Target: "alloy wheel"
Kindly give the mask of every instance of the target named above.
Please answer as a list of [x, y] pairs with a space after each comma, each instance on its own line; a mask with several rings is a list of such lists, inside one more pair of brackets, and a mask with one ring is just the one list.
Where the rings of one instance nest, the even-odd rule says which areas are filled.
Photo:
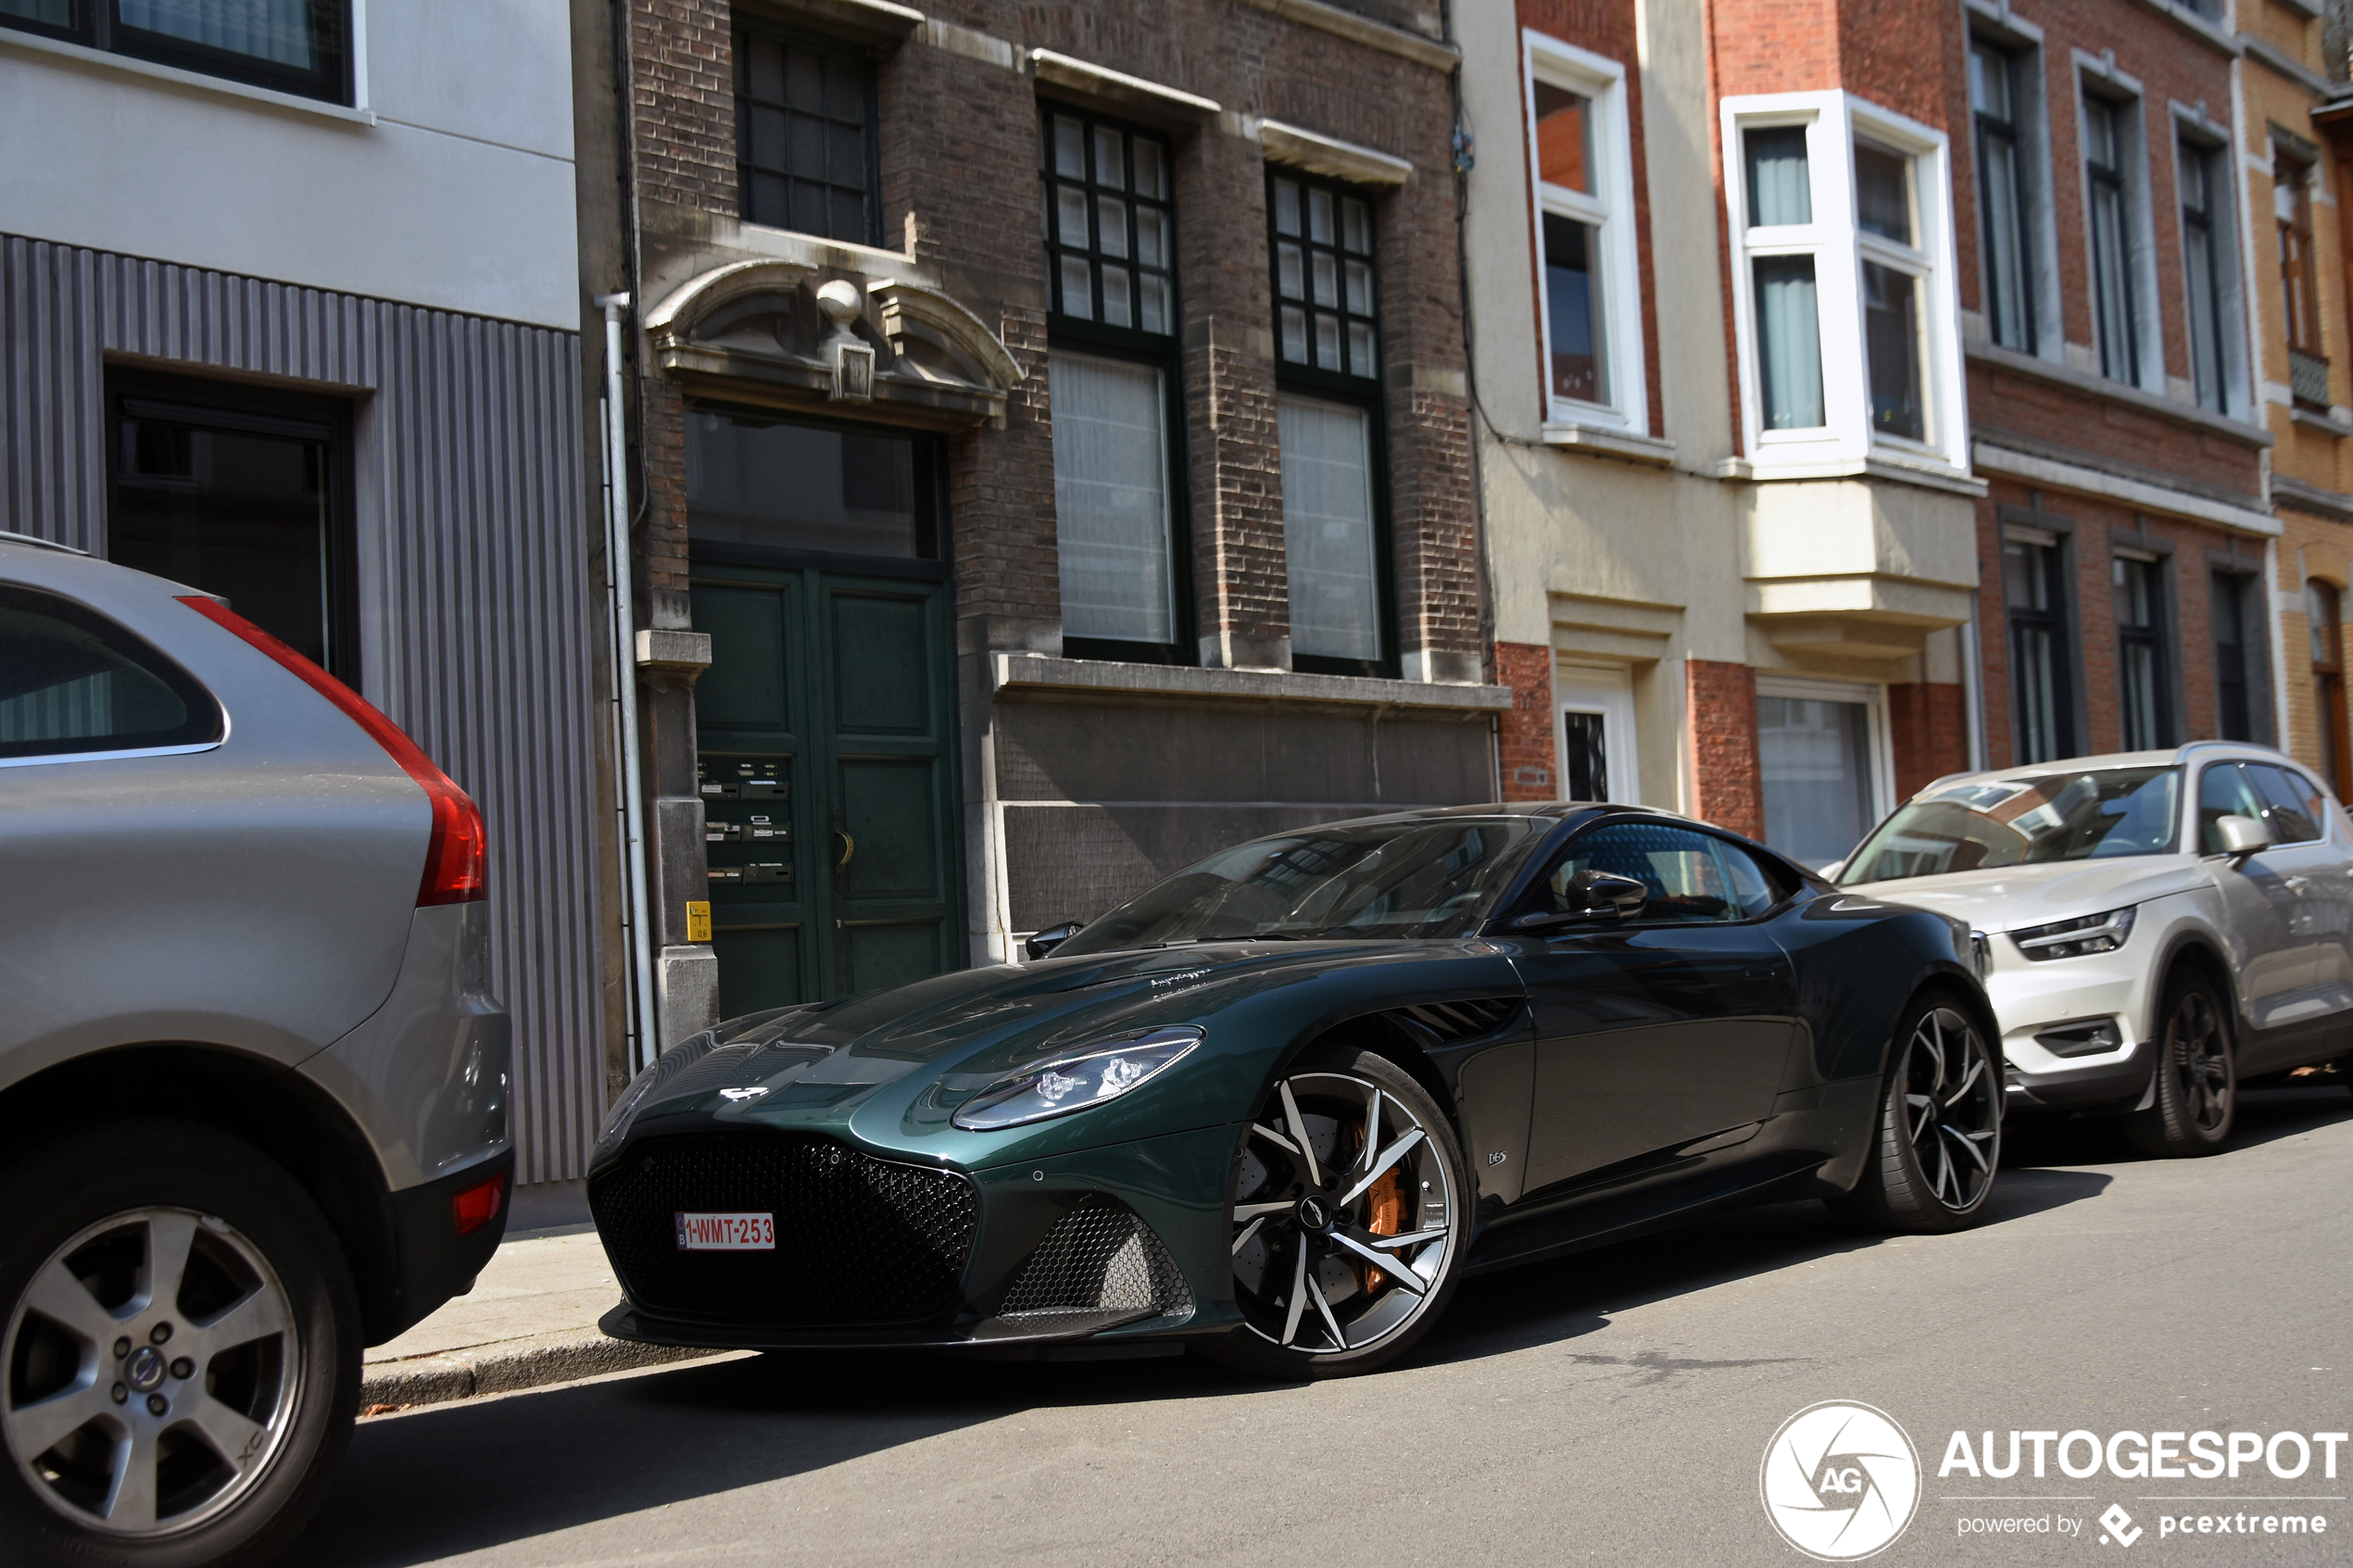
[[1922, 1014], [1906, 1046], [1904, 1068], [1905, 1131], [1922, 1175], [1938, 1202], [1956, 1211], [1968, 1210], [1982, 1198], [1994, 1177], [1998, 1160], [2003, 1089], [1989, 1053], [1968, 1019], [1951, 1007], [1933, 1007]]
[[2176, 1078], [2183, 1105], [2200, 1132], [2211, 1135], [2228, 1119], [2231, 1109], [2231, 1077], [2226, 1041], [2211, 998], [2204, 990], [2194, 987], [2183, 990], [2168, 1020], [2165, 1041], [2167, 1064]]
[[15, 1305], [0, 1351], [0, 1432], [19, 1470], [49, 1505], [84, 1529], [136, 1539], [187, 1530], [233, 1506], [266, 1475], [292, 1424], [304, 1372], [301, 1340], [286, 1288], [258, 1248], [220, 1219], [174, 1208], [152, 1207], [119, 1213], [85, 1229], [49, 1255]]
[[1403, 1332], [1424, 1312], [1441, 1281], [1454, 1236], [1455, 1195], [1448, 1168], [1419, 1113], [1393, 1092], [1355, 1074], [1317, 1071], [1278, 1081], [1263, 1115], [1251, 1125], [1235, 1169], [1232, 1253], [1238, 1301], [1252, 1332], [1277, 1347], [1323, 1356], [1366, 1349]]

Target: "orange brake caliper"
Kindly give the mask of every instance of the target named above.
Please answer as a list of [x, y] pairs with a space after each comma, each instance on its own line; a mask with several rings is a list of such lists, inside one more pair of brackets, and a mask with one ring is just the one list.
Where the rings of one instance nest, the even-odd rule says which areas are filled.
[[[1393, 1166], [1369, 1188], [1368, 1231], [1377, 1236], [1393, 1236], [1402, 1234], [1405, 1192], [1403, 1179], [1399, 1170]], [[1384, 1278], [1383, 1271], [1369, 1264], [1365, 1266], [1365, 1289], [1368, 1296], [1378, 1290]]]

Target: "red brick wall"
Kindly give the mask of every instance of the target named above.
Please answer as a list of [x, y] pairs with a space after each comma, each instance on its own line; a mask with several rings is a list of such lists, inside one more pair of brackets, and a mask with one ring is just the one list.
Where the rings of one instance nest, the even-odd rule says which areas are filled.
[[[2097, 498], [2071, 494], [2044, 494], [2045, 513], [2073, 522], [2074, 638], [2082, 670], [2077, 730], [2085, 755], [2117, 751], [2124, 745], [2114, 608], [2113, 546], [2140, 545], [2157, 551], [2165, 564], [2169, 620], [2161, 641], [2170, 681], [2181, 698], [2182, 741], [2214, 738], [2218, 721], [2212, 634], [2210, 549], [2228, 549], [2228, 536], [2221, 530], [2158, 515], [2140, 514]], [[2007, 622], [2002, 602], [2000, 505], [2030, 508], [2035, 495], [2013, 482], [1995, 480], [1990, 495], [1979, 504], [1980, 551], [1985, 586], [1979, 598], [1988, 766], [2009, 767], [2017, 759]], [[2145, 517], [2145, 535], [2134, 526]]]
[[1687, 662], [1688, 723], [1693, 775], [1693, 815], [1761, 840], [1765, 830], [1758, 742], [1755, 671], [1744, 664], [1692, 659]]
[[1513, 709], [1499, 718], [1498, 750], [1503, 800], [1511, 801], [1544, 801], [1561, 798], [1562, 784], [1558, 777], [1553, 711], [1553, 650], [1547, 646], [1499, 642], [1494, 645], [1494, 680], [1513, 688]]
[[1898, 798], [1906, 798], [1938, 777], [1968, 769], [1965, 691], [1961, 684], [1949, 683], [1906, 683], [1886, 687], [1892, 746]]
[[2236, 496], [2251, 507], [2261, 491], [2259, 447], [2120, 402], [2087, 396], [2081, 391], [1980, 362], [1969, 365], [1968, 384], [1972, 435], [1998, 441], [2006, 434], [2071, 447], [2150, 469], [2154, 479], [2171, 475]]

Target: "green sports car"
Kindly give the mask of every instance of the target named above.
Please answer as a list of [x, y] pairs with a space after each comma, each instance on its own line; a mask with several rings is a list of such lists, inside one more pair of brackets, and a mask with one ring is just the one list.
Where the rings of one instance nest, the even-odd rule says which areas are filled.
[[1190, 1344], [1256, 1374], [1290, 1379], [1372, 1369], [1404, 1352], [1466, 1273], [1555, 1255], [1727, 1205], [1812, 1195], [1882, 1228], [1950, 1231], [1982, 1216], [1997, 1167], [2004, 1078], [1971, 933], [1942, 915], [1844, 895], [1757, 844], [1644, 808], [1553, 805], [1445, 809], [1329, 824], [1251, 841], [1189, 868], [1089, 923], [1033, 937], [1029, 960], [735, 1020], [670, 1049], [628, 1085], [592, 1155], [588, 1196], [626, 1298], [602, 1323], [620, 1338], [724, 1348], [961, 1347], [1016, 1355], [1140, 1355]]

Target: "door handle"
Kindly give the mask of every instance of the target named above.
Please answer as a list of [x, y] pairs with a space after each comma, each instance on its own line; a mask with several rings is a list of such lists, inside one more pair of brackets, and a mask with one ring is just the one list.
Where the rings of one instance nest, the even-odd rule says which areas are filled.
[[834, 833], [841, 841], [842, 847], [840, 855], [836, 864], [836, 871], [844, 870], [854, 857], [855, 849], [854, 837], [841, 828], [835, 828]]
[[2283, 879], [2284, 885], [2298, 893], [2303, 892], [2309, 884], [2309, 878], [2290, 875]]

